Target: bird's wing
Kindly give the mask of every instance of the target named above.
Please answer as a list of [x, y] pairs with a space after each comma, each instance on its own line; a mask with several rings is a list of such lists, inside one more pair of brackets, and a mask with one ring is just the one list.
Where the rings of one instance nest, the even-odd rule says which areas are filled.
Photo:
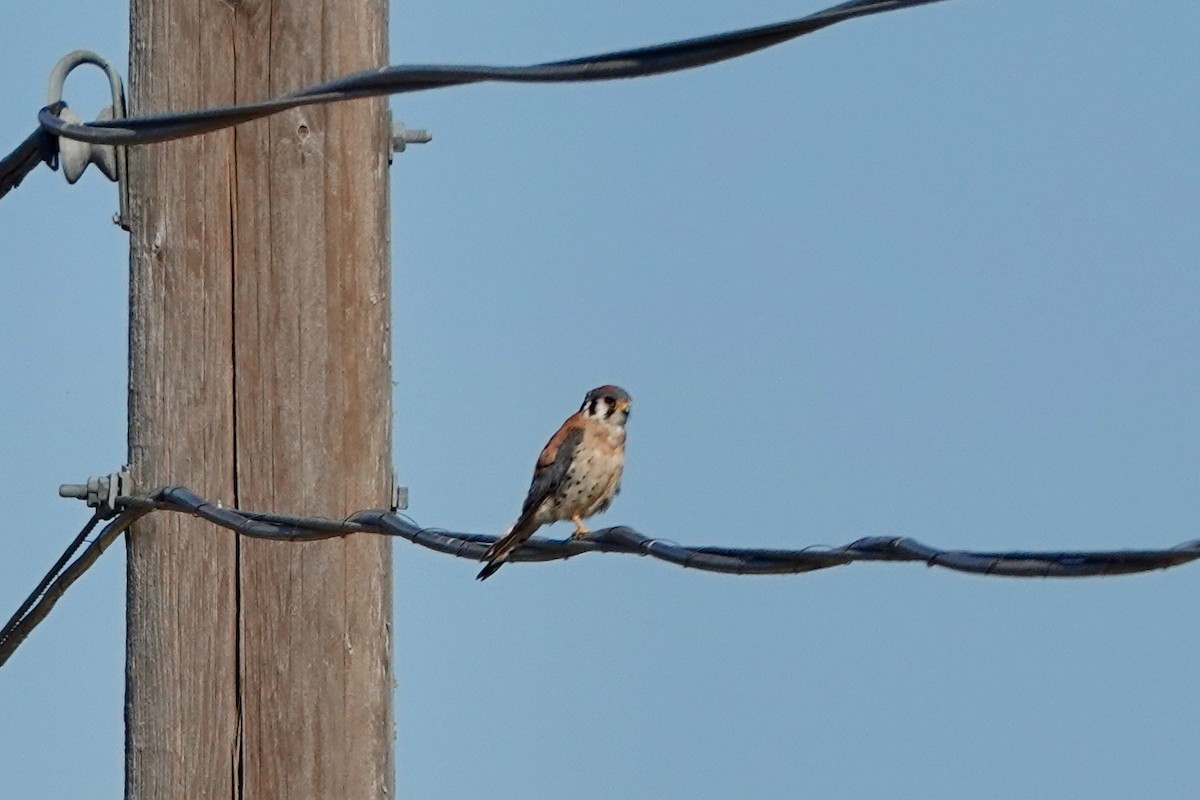
[[484, 557], [486, 564], [476, 577], [480, 580], [485, 580], [497, 571], [513, 551], [522, 545], [541, 524], [535, 520], [536, 512], [544, 500], [557, 492], [566, 478], [575, 452], [583, 438], [582, 420], [575, 415], [568, 419], [550, 440], [540, 455], [534, 473], [533, 479], [518, 520], [501, 538], [491, 545]]
[[584, 432], [581, 419], [576, 415], [572, 415], [550, 440], [540, 454], [534, 473], [530, 488], [522, 507], [521, 518], [516, 527], [523, 527], [521, 523], [534, 514], [542, 502], [560, 489], [567, 475], [575, 453], [582, 441]]

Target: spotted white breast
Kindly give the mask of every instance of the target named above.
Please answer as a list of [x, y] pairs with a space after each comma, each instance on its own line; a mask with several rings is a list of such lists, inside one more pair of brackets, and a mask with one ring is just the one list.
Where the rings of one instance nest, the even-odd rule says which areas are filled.
[[605, 510], [619, 492], [624, 460], [625, 433], [623, 429], [592, 424], [585, 426], [583, 438], [573, 455], [569, 469], [560, 489], [543, 503], [537, 514], [538, 520], [541, 524], [570, 519], [575, 516], [587, 517]]

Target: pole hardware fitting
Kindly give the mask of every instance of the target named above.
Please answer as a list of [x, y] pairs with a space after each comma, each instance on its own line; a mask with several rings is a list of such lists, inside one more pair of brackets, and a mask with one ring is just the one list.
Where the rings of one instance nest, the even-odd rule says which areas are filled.
[[[389, 166], [392, 162], [392, 153], [404, 152], [409, 144], [418, 144], [427, 143], [432, 140], [432, 135], [428, 130], [420, 129], [407, 129], [403, 121], [398, 120], [391, 122], [391, 153], [389, 153]], [[389, 121], [392, 114], [389, 110]]]
[[408, 497], [409, 491], [407, 486], [397, 484], [393, 486], [390, 510], [394, 512], [408, 509]]
[[118, 498], [128, 496], [131, 488], [131, 477], [128, 471], [118, 471], [109, 475], [89, 477], [85, 484], [64, 484], [59, 487], [59, 497], [85, 500], [88, 507], [96, 509], [97, 514], [103, 519], [108, 519], [117, 515], [120, 511], [117, 507]]
[[409, 490], [407, 486], [400, 484], [397, 478], [395, 467], [391, 467], [389, 478], [391, 486], [391, 494], [389, 506], [390, 510], [394, 512], [408, 509], [409, 497]]
[[[128, 210], [127, 156], [125, 147], [89, 143], [60, 137], [58, 143], [58, 163], [69, 184], [77, 182], [90, 163], [94, 164], [107, 177], [118, 184], [119, 210], [113, 221], [125, 230], [129, 231]], [[71, 71], [83, 64], [93, 64], [106, 72], [113, 102], [99, 111], [97, 122], [126, 118], [124, 87], [120, 74], [107, 60], [92, 51], [76, 50], [59, 60], [50, 73], [47, 95], [47, 105], [51, 106], [61, 102], [66, 78]], [[64, 105], [59, 116], [68, 122], [79, 124], [85, 122]]]

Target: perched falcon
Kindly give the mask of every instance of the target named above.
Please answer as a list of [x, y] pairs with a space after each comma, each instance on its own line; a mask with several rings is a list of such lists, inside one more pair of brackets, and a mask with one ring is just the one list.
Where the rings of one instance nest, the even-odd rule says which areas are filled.
[[578, 412], [569, 417], [551, 438], [538, 458], [530, 488], [517, 521], [488, 551], [485, 557], [486, 564], [476, 577], [481, 580], [488, 578], [541, 526], [563, 520], [571, 520], [575, 523], [574, 538], [589, 533], [582, 519], [607, 509], [619, 491], [624, 461], [625, 427], [630, 411], [631, 399], [628, 393], [616, 386], [605, 385], [588, 392]]

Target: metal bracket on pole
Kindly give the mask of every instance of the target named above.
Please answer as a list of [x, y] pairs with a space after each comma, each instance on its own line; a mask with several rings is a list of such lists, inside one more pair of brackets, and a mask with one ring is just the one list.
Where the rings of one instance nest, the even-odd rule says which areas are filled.
[[393, 495], [390, 510], [394, 512], [408, 509], [408, 487], [396, 484], [393, 488]]
[[85, 484], [64, 484], [59, 487], [59, 497], [85, 500], [88, 507], [95, 508], [100, 516], [105, 519], [118, 515], [117, 499], [129, 495], [131, 478], [127, 471], [118, 471], [106, 476], [91, 476]]
[[[113, 222], [128, 231], [128, 186], [126, 178], [126, 148], [112, 145], [93, 144], [61, 137], [59, 141], [59, 163], [68, 182], [74, 184], [81, 176], [89, 164], [93, 164], [111, 180], [118, 183], [119, 209]], [[92, 64], [104, 70], [109, 80], [112, 102], [98, 113], [98, 120], [123, 119], [126, 115], [124, 91], [120, 74], [107, 60], [92, 51], [76, 50], [59, 60], [51, 71], [47, 95], [47, 104], [52, 105], [61, 101], [66, 78], [71, 71], [82, 64]], [[80, 124], [84, 121], [65, 106], [60, 115], [65, 121]]]
[[399, 483], [397, 478], [394, 466], [391, 471], [391, 481], [392, 490], [390, 502], [390, 509], [393, 513], [398, 511], [407, 509], [409, 500], [409, 491], [408, 487]]
[[[392, 154], [404, 152], [409, 144], [429, 143], [432, 139], [432, 135], [428, 130], [420, 129], [407, 129], [403, 121], [397, 120], [391, 122], [391, 151], [388, 157], [390, 166], [393, 160]], [[387, 118], [392, 121], [390, 109]]]

